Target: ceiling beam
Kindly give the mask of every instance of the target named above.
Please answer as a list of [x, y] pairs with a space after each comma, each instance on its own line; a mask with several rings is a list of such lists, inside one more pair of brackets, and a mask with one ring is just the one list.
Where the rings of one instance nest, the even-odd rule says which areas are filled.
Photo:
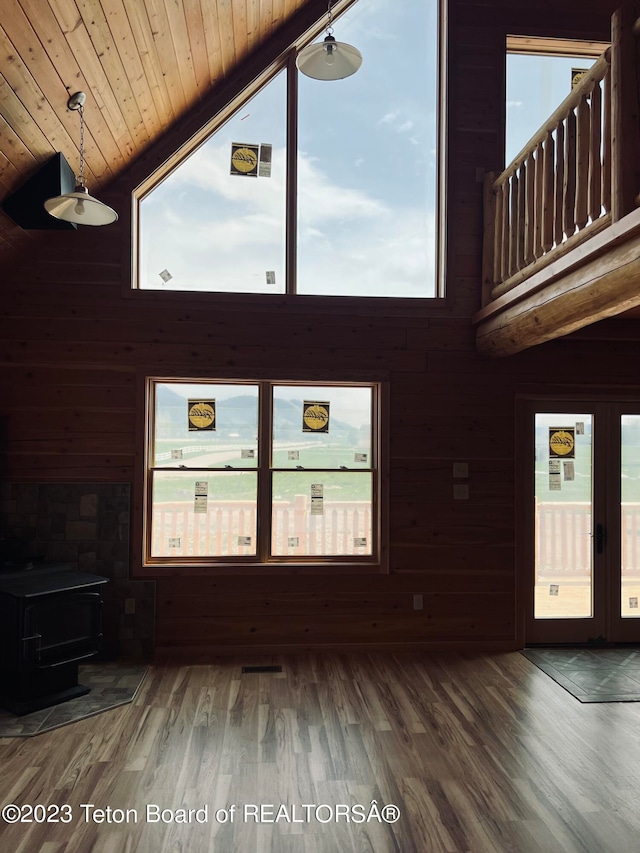
[[617, 315], [640, 305], [640, 209], [634, 211], [486, 306], [473, 317], [478, 352], [489, 357], [504, 357], [568, 334], [603, 319]]

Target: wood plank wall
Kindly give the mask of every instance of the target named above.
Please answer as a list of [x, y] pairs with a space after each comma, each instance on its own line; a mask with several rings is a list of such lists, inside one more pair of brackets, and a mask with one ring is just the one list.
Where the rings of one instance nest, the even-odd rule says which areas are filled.
[[[475, 352], [470, 317], [481, 301], [482, 171], [502, 167], [504, 36], [505, 32], [607, 39], [610, 10], [599, 3], [550, 4], [478, 3], [462, 1], [452, 4], [449, 212], [448, 304], [411, 312], [395, 304], [304, 309], [274, 302], [247, 309], [240, 299], [208, 303], [173, 294], [123, 292], [128, 266], [126, 216], [118, 226], [45, 236], [2, 277], [0, 391], [0, 414], [6, 426], [6, 475], [10, 480], [132, 482], [135, 490], [140, 441], [137, 429], [140, 373], [222, 366], [248, 375], [261, 368], [285, 375], [288, 367], [379, 370], [391, 375], [390, 575], [371, 578], [271, 577], [160, 578], [157, 587], [157, 645], [175, 648], [237, 649], [394, 647], [431, 645], [515, 648], [522, 640], [516, 629], [515, 398], [520, 393], [544, 395], [605, 387], [614, 375], [617, 386], [637, 391], [638, 336], [632, 323], [604, 325], [604, 333], [559, 340], [498, 362], [484, 361]], [[469, 501], [453, 501], [453, 462], [469, 462]], [[130, 190], [141, 177], [134, 171], [115, 188], [112, 202], [123, 212]], [[413, 594], [424, 595], [424, 610], [413, 611]], [[176, 130], [165, 145], [183, 141]], [[553, 31], [543, 29], [550, 19], [556, 23]]]

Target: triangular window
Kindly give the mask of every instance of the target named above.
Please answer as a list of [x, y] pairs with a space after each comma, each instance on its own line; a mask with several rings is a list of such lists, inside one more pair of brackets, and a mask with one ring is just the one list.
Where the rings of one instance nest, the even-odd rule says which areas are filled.
[[[292, 294], [334, 296], [427, 297], [440, 296], [438, 264], [438, 185], [440, 169], [438, 150], [438, 92], [441, 25], [438, 0], [407, 0], [399, 4], [360, 1], [333, 22], [337, 39], [357, 46], [365, 59], [356, 74], [340, 81], [318, 81], [298, 73], [290, 52], [282, 57], [281, 68], [250, 100], [239, 101], [231, 118], [214, 126], [206, 141], [176, 164], [168, 175], [147, 181], [137, 197], [138, 247], [136, 287], [143, 289], [258, 294]], [[287, 75], [297, 75], [297, 85], [288, 85]]]

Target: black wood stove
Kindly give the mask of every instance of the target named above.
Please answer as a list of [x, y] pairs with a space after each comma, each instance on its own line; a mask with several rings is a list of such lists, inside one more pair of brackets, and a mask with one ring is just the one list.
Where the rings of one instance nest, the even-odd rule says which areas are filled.
[[0, 704], [17, 715], [22, 715], [87, 694], [90, 689], [78, 684], [78, 662], [97, 653], [101, 646], [102, 585], [109, 581], [104, 577], [72, 571], [65, 564], [51, 564], [15, 571], [0, 571]]

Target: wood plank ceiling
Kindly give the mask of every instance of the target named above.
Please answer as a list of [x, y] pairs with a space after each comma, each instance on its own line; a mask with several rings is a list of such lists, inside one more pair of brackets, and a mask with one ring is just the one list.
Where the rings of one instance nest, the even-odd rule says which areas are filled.
[[[76, 173], [79, 165], [79, 114], [67, 110], [67, 96], [79, 90], [86, 92], [85, 121], [86, 182], [92, 194], [107, 183], [167, 127], [187, 112], [215, 84], [227, 77], [236, 64], [278, 29], [306, 0], [2, 0], [0, 20], [0, 203], [56, 152], [61, 152]], [[25, 233], [0, 211], [0, 252], [24, 243]]]

